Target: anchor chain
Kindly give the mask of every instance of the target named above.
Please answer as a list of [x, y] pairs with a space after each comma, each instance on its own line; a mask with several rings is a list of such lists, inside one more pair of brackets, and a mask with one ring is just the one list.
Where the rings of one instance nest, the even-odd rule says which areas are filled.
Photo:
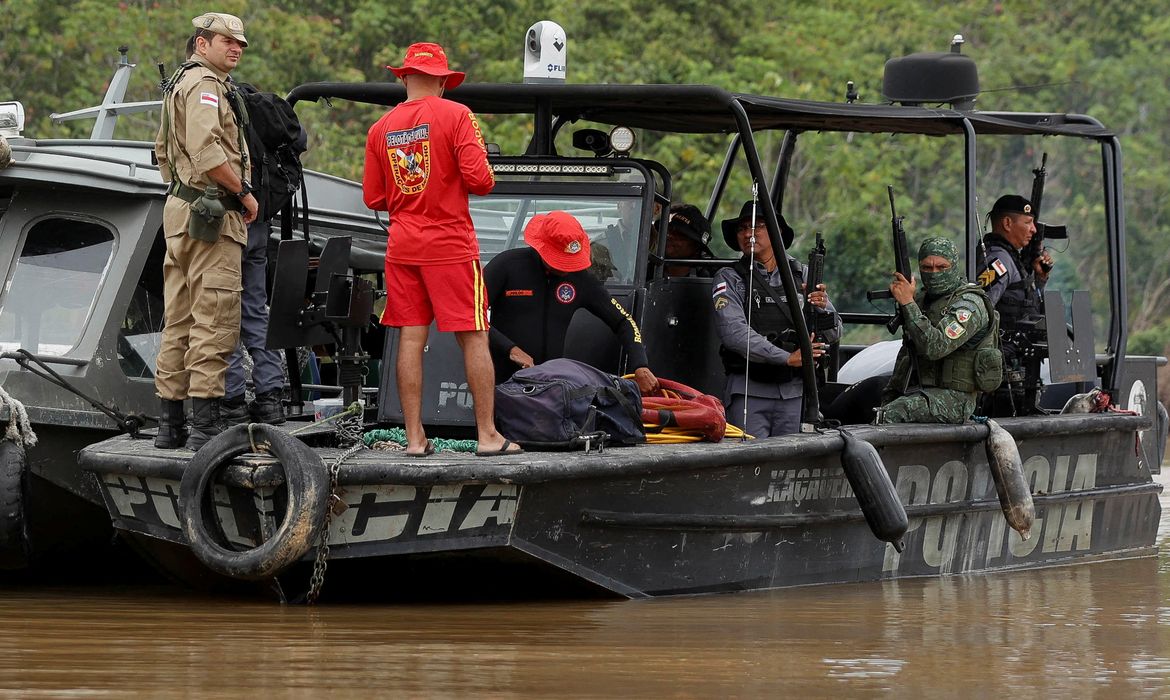
[[359, 438], [329, 467], [330, 475], [330, 484], [329, 507], [325, 509], [320, 539], [318, 544], [309, 586], [305, 599], [307, 605], [315, 604], [323, 587], [330, 549], [328, 542], [328, 533], [333, 515], [339, 515], [348, 508], [338, 493], [338, 485], [340, 466], [348, 459], [361, 450], [367, 449], [360, 437], [361, 418], [353, 415], [352, 420], [358, 424], [358, 429], [354, 430], [348, 419], [337, 424], [337, 434], [342, 441], [349, 442], [355, 432]]

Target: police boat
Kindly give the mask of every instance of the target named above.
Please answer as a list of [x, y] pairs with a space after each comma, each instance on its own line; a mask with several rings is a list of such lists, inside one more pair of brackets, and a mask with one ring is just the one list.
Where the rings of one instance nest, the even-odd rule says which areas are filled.
[[[805, 367], [802, 432], [782, 437], [479, 457], [445, 449], [423, 460], [365, 446], [337, 420], [234, 428], [195, 453], [154, 449], [150, 441], [123, 435], [87, 446], [80, 452], [118, 531], [135, 540], [157, 564], [194, 586], [273, 581], [316, 595], [361, 590], [386, 596], [416, 585], [465, 597], [497, 584], [510, 591], [586, 590], [633, 598], [994, 571], [1154, 555], [1167, 422], [1157, 403], [1156, 369], [1166, 359], [1126, 355], [1125, 229], [1121, 148], [1117, 134], [1085, 114], [977, 111], [978, 79], [973, 60], [959, 53], [917, 54], [887, 63], [882, 104], [862, 103], [851, 88], [845, 102], [818, 102], [732, 92], [710, 85], [565, 84], [563, 30], [541, 21], [525, 37], [525, 83], [463, 85], [447, 94], [480, 115], [529, 115], [532, 140], [522, 152], [507, 154], [488, 147], [497, 187], [471, 203], [483, 260], [521, 244], [524, 225], [536, 213], [565, 209], [612, 255], [599, 271], [609, 292], [639, 321], [654, 373], [720, 396], [724, 380], [713, 326], [710, 276], [667, 276], [669, 265], [712, 269], [734, 263], [732, 258], [673, 260], [665, 256], [665, 218], [654, 215], [675, 201], [675, 179], [708, 177], [707, 217], [732, 216], [754, 183], [773, 249], [785, 251], [776, 216], [782, 209], [803, 233], [815, 221], [830, 248], [825, 277], [847, 331], [822, 379]], [[981, 213], [998, 193], [1022, 189], [1030, 164], [989, 158], [1044, 150], [1066, 165], [1045, 210], [1067, 213], [1077, 197], [1094, 202], [1063, 253], [1065, 263], [1091, 255], [1101, 276], [1081, 279], [1070, 262], [1045, 290], [1045, 317], [1027, 338], [1034, 355], [1043, 357], [1044, 400], [1018, 415], [952, 424], [872, 425], [874, 402], [862, 389], [889, 372], [889, 307], [866, 299], [865, 290], [885, 287], [893, 263], [884, 183], [897, 182], [910, 235], [957, 234], [968, 280], [980, 273]], [[312, 235], [328, 236], [311, 279], [304, 272], [315, 252], [301, 240], [282, 241], [276, 262], [269, 347], [332, 344], [343, 400], [366, 433], [402, 423], [394, 382], [395, 332], [379, 339], [369, 326], [382, 281], [377, 268], [356, 268], [347, 248], [365, 242], [372, 215], [361, 206], [360, 185], [322, 176], [308, 183], [309, 200], [347, 225], [311, 222]], [[465, 437], [473, 423], [470, 398], [455, 340], [432, 331], [424, 369], [424, 418], [431, 436]], [[339, 99], [391, 107], [406, 97], [401, 84], [316, 83], [299, 86], [288, 97], [300, 112]], [[565, 338], [568, 355], [618, 375], [627, 368], [620, 347], [594, 318], [578, 315]], [[708, 172], [636, 157], [634, 141], [665, 135], [724, 152], [722, 167]], [[150, 180], [135, 211], [150, 222], [132, 229], [156, 234], [162, 187]], [[859, 167], [875, 169], [874, 192], [841, 192], [834, 172]], [[792, 273], [782, 264], [787, 304], [807, 357], [810, 343]], [[132, 286], [109, 298], [126, 308]], [[876, 273], [864, 269], [875, 258], [891, 261]], [[830, 413], [850, 418], [840, 428], [822, 417]], [[136, 246], [140, 264], [151, 246]]]
[[[153, 365], [163, 324], [162, 260], [165, 248], [161, 224], [165, 190], [152, 155], [153, 144], [116, 138], [118, 117], [159, 110], [159, 101], [127, 102], [125, 98], [133, 69], [124, 46], [101, 105], [53, 116], [56, 123], [78, 119], [95, 120], [89, 139], [34, 138], [24, 132], [24, 108], [19, 102], [0, 102], [0, 246], [5, 279], [0, 307], [0, 416], [8, 426], [0, 445], [0, 569], [14, 570], [63, 562], [77, 572], [78, 556], [106, 559], [113, 533], [100, 482], [80, 468], [76, 455], [83, 447], [118, 434], [140, 436], [156, 422], [157, 402], [153, 381]], [[309, 186], [336, 209], [308, 211], [317, 237], [341, 230], [354, 240], [355, 265], [365, 256], [380, 268], [385, 238], [371, 216], [351, 214], [361, 208], [360, 194], [338, 178], [308, 171]]]

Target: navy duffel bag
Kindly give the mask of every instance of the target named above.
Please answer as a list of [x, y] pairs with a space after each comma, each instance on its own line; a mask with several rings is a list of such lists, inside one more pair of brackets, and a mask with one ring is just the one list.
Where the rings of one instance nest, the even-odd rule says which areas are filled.
[[495, 388], [495, 423], [500, 433], [527, 449], [576, 449], [598, 439], [597, 432], [604, 432], [604, 445], [630, 445], [645, 442], [645, 432], [641, 418], [642, 403], [639, 389], [633, 381], [614, 376], [579, 361], [561, 358], [517, 371], [512, 377]]

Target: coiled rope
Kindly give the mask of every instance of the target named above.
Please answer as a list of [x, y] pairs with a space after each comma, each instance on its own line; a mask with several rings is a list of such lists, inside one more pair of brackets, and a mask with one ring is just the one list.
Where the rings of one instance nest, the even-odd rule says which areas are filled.
[[[654, 444], [687, 443], [704, 441], [717, 442], [725, 438], [749, 438], [740, 428], [727, 423], [723, 403], [713, 396], [704, 394], [686, 385], [666, 379], [659, 378], [659, 390], [652, 394], [642, 394], [642, 417], [647, 443]], [[624, 375], [629, 379], [635, 375]]]
[[33, 430], [25, 407], [22, 402], [10, 396], [4, 389], [0, 386], [0, 412], [7, 406], [10, 414], [9, 421], [5, 431], [4, 438], [19, 444], [26, 448], [31, 447], [37, 444], [38, 438]]

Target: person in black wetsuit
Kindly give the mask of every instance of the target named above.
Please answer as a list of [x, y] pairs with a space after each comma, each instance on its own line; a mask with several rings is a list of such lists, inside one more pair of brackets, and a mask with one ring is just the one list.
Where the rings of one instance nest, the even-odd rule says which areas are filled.
[[571, 214], [554, 210], [548, 214], [535, 216], [525, 228], [524, 239], [532, 247], [508, 250], [496, 255], [483, 269], [491, 313], [489, 339], [498, 383], [507, 380], [516, 370], [563, 356], [566, 331], [576, 310], [584, 307], [608, 325], [622, 340], [640, 390], [645, 394], [657, 389], [658, 381], [649, 368], [640, 330], [632, 317], [606, 290], [601, 282], [587, 270], [591, 264], [589, 239], [581, 225]]

